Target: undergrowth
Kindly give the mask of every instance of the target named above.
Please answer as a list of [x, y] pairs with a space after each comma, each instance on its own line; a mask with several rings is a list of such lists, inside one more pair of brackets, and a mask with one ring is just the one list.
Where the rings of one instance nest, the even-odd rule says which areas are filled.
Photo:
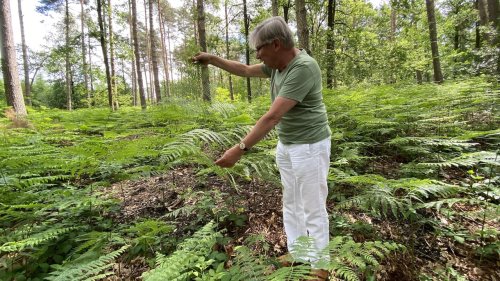
[[[257, 99], [250, 105], [243, 103], [215, 103], [211, 105], [188, 101], [173, 100], [144, 111], [134, 108], [122, 108], [115, 113], [105, 109], [84, 109], [71, 112], [51, 109], [30, 110], [29, 126], [13, 128], [8, 117], [0, 120], [0, 280], [96, 280], [112, 277], [127, 278], [119, 268], [143, 259], [142, 277], [146, 280], [299, 280], [309, 277], [310, 265], [306, 262], [300, 266], [281, 268], [268, 251], [276, 245], [252, 246], [250, 242], [229, 236], [248, 226], [247, 210], [235, 204], [237, 197], [227, 201], [224, 191], [205, 186], [215, 178], [228, 184], [237, 194], [256, 178], [269, 182], [279, 182], [274, 160], [274, 146], [277, 136], [273, 131], [232, 169], [222, 169], [212, 163], [228, 147], [235, 144], [245, 135], [268, 104], [267, 100]], [[444, 270], [421, 270], [422, 239], [443, 240], [457, 248], [467, 243], [474, 263], [489, 265], [499, 258], [498, 204], [500, 199], [498, 184], [500, 130], [498, 115], [499, 91], [490, 82], [478, 78], [444, 85], [406, 85], [382, 86], [366, 89], [324, 90], [333, 137], [329, 179], [332, 235], [328, 250], [331, 258], [324, 266], [330, 271], [333, 280], [374, 280], [380, 268], [387, 267], [394, 255], [404, 256], [414, 261], [403, 275], [411, 280], [438, 280], [444, 273], [464, 278], [466, 272], [447, 263]], [[179, 188], [174, 181], [166, 185], [159, 204], [162, 216], [124, 221], [117, 220], [121, 202], [101, 192], [114, 183], [159, 176], [185, 165], [194, 170], [199, 186]], [[178, 198], [179, 205], [163, 206], [166, 195]], [[402, 235], [389, 235], [381, 225], [389, 226]], [[469, 229], [460, 224], [463, 220], [471, 222]], [[298, 249], [307, 250], [307, 238]]]

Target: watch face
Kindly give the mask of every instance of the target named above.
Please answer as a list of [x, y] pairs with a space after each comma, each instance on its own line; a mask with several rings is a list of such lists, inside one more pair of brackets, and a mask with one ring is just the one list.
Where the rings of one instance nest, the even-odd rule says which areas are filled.
[[239, 148], [243, 150], [245, 150], [246, 147], [244, 143], [242, 142], [240, 143], [239, 144]]

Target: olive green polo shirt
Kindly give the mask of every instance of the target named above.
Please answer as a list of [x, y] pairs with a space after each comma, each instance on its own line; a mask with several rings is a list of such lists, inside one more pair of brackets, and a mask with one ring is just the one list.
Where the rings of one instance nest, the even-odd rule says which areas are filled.
[[323, 102], [322, 93], [322, 82], [320, 69], [315, 59], [309, 56], [306, 51], [301, 50], [299, 54], [293, 58], [283, 71], [272, 69], [263, 64], [262, 68], [263, 72], [271, 78], [271, 98], [273, 103], [277, 96], [288, 98], [298, 102], [293, 108], [284, 115], [277, 126], [277, 130], [280, 141], [284, 144], [297, 144], [314, 143], [323, 140], [331, 135], [325, 106]]

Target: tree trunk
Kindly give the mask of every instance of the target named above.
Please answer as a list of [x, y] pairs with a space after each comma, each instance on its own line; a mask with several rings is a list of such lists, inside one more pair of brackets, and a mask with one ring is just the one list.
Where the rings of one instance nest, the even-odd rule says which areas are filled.
[[[229, 42], [228, 27], [229, 26], [228, 19], [228, 0], [225, 0], [225, 25], [226, 51], [226, 59], [230, 59], [230, 52], [229, 54], [230, 48]], [[230, 98], [233, 102], [234, 99], [234, 95], [232, 81], [232, 77], [230, 73], [228, 73], [229, 87], [230, 94]], [[277, 1], [278, 0], [273, 0], [273, 3]]]
[[158, 56], [156, 42], [156, 38], [154, 29], [153, 10], [153, 1], [155, 0], [148, 0], [149, 2], [149, 14], [150, 32], [149, 30], [151, 44], [150, 45], [151, 51], [150, 49], [152, 63], [155, 94], [156, 101], [159, 103], [161, 100], [161, 96], [159, 76], [158, 63]]
[[105, 33], [103, 19], [104, 15], [102, 9], [103, 4], [101, 0], [97, 0], [97, 10], [98, 16], [99, 34], [100, 42], [103, 56], [103, 60], [105, 67], [106, 78], [107, 84], [108, 102], [110, 109], [114, 110], [113, 94], [112, 89], [111, 77], [108, 56], [107, 45], [105, 37]]
[[18, 10], [20, 26], [22, 45], [23, 69], [24, 67], [24, 86], [25, 84], [24, 92], [24, 96], [26, 100], [26, 105], [30, 105], [32, 104], [31, 99], [31, 89], [29, 73], [28, 56], [28, 52], [25, 37], [24, 23], [22, 9], [22, 5], [21, 0], [18, 0]]
[[429, 27], [430, 39], [432, 55], [433, 66], [434, 72], [434, 82], [439, 83], [443, 83], [443, 76], [441, 70], [439, 53], [437, 41], [437, 29], [435, 17], [434, 0], [426, 0], [427, 15]]
[[[206, 38], [205, 23], [205, 17], [203, 0], [197, 0], [198, 23], [199, 41], [200, 47], [203, 52], [207, 52]], [[201, 65], [201, 69], [202, 71], [201, 75], [202, 80], [203, 100], [209, 102], [211, 101], [210, 88], [209, 73], [207, 65]]]
[[82, 61], [84, 80], [84, 90], [87, 97], [87, 106], [91, 108], [91, 99], [89, 89], [88, 67], [86, 59], [86, 54], [85, 33], [85, 15], [84, 4], [84, 0], [80, 0], [81, 16], [80, 14], [81, 34], [81, 41], [82, 57]]
[[[249, 65], [250, 63], [250, 54], [248, 38], [249, 34], [249, 19], [247, 9], [247, 1], [243, 0], [243, 4], [244, 22], [245, 36], [246, 64]], [[251, 86], [251, 82], [249, 77], [246, 78], [247, 92], [247, 96], [248, 102], [251, 102], [252, 98]]]
[[87, 46], [89, 46], [88, 51], [88, 55], [89, 61], [88, 65], [90, 84], [90, 93], [91, 99], [92, 99], [94, 91], [94, 76], [92, 70], [92, 54], [91, 49], [92, 49], [90, 40], [90, 36], [88, 36], [87, 39]]
[[297, 22], [297, 31], [299, 47], [307, 51], [308, 54], [312, 55], [309, 45], [309, 33], [307, 21], [307, 11], [305, 5], [305, 0], [295, 0], [295, 6]]
[[65, 74], [66, 84], [67, 104], [67, 108], [68, 110], [72, 110], [72, 84], [71, 86], [72, 78], [71, 71], [70, 53], [70, 48], [69, 25], [69, 4], [68, 0], [65, 0], [65, 44], [66, 48], [65, 53], [65, 58], [66, 70]]
[[136, 2], [135, 0], [131, 0], [132, 6], [132, 29], [134, 45], [135, 64], [136, 64], [137, 79], [139, 90], [139, 95], [141, 103], [141, 107], [142, 109], [146, 109], [147, 105], [146, 104], [146, 100], [145, 96], [142, 76], [140, 64], [140, 60], [139, 45], [137, 33], [137, 11]]
[[158, 0], [157, 4], [158, 6], [158, 21], [160, 30], [162, 57], [161, 55], [164, 70], [164, 74], [165, 82], [164, 84], [166, 96], [170, 96], [170, 87], [169, 74], [168, 55], [168, 51], [166, 47], [165, 38], [165, 36], [166, 38], [164, 24], [165, 26], [165, 21], [163, 17], [163, 13], [160, 8], [160, 1]]
[[[132, 85], [131, 88], [132, 105], [137, 107], [137, 80], [136, 69], [135, 58], [134, 54], [131, 58], [131, 64], [132, 68], [130, 76]], [[134, 50], [133, 46], [133, 27], [132, 29], [133, 24], [132, 13], [131, 0], [128, 0], [129, 18], [128, 17], [129, 29], [129, 38], [128, 40], [129, 46], [132, 46], [132, 50]]]
[[337, 81], [335, 77], [335, 69], [336, 65], [335, 52], [335, 43], [334, 30], [335, 26], [336, 4], [336, 0], [328, 0], [327, 13], [328, 13], [327, 18], [328, 29], [327, 34], [327, 49], [326, 53], [327, 57], [327, 67], [326, 72], [327, 88], [337, 88]]
[[4, 82], [5, 94], [6, 92], [7, 105], [12, 106], [16, 115], [23, 118], [27, 113], [23, 97], [19, 79], [13, 35], [10, 6], [10, 0], [0, 0], [0, 35], [1, 63]]
[[396, 8], [393, 2], [391, 0], [391, 16], [390, 20], [391, 26], [390, 35], [390, 39], [392, 42], [395, 38], [395, 34], [397, 25], [396, 23], [397, 19], [397, 15]]
[[421, 70], [416, 70], [416, 76], [417, 84], [422, 84], [423, 81], [422, 72]]
[[278, 11], [279, 5], [279, 0], [271, 0], [272, 8], [272, 15], [274, 16], [278, 16], [279, 14], [279, 9]]
[[288, 23], [289, 17], [289, 10], [291, 6], [291, 0], [286, 0], [288, 1], [284, 2], [282, 8], [283, 6], [283, 14], [284, 14], [283, 16], [286, 23]]
[[110, 71], [111, 77], [110, 77], [113, 101], [113, 110], [118, 109], [119, 107], [119, 102], [117, 98], [116, 73], [115, 67], [114, 44], [114, 34], [112, 20], [112, 5], [111, 0], [108, 0], [107, 15], [108, 13], [108, 30], [109, 34], [110, 60], [109, 59], [110, 65]]
[[[172, 69], [174, 65], [173, 63], [171, 53], [167, 58], [169, 62], [170, 67], [171, 65], [170, 74], [170, 81], [172, 81], [174, 80], [173, 73], [173, 69]], [[167, 34], [168, 50], [173, 50], [171, 49], [170, 38], [170, 29], [168, 23], [167, 25], [167, 31], [166, 29]]]

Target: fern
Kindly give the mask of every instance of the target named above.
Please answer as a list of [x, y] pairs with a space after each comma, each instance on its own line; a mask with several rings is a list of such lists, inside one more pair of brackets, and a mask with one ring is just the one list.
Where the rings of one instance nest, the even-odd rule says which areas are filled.
[[380, 260], [393, 251], [403, 251], [407, 249], [402, 245], [390, 242], [384, 242], [378, 241], [359, 243], [353, 241], [352, 238], [344, 236], [335, 236], [330, 242], [327, 250], [332, 260], [326, 264], [319, 267], [324, 267], [330, 270], [334, 276], [347, 280], [360, 280], [358, 275], [366, 269], [368, 265], [378, 268]]
[[45, 243], [51, 240], [55, 240], [68, 233], [78, 228], [79, 227], [66, 227], [62, 226], [53, 226], [51, 228], [39, 233], [37, 233], [25, 239], [17, 241], [13, 241], [5, 243], [0, 247], [0, 253], [5, 252], [10, 252], [21, 251], [26, 249], [35, 247]]
[[419, 165], [426, 166], [451, 167], [470, 167], [482, 164], [496, 166], [500, 166], [500, 161], [496, 157], [496, 152], [481, 151], [477, 152], [467, 153], [460, 156], [443, 162], [429, 163], [419, 163]]
[[208, 258], [207, 258], [212, 249], [213, 246], [216, 242], [216, 238], [220, 237], [220, 233], [214, 231], [215, 225], [213, 222], [209, 222], [194, 234], [192, 237], [188, 238], [179, 245], [178, 250], [167, 257], [160, 254], [157, 255], [156, 264], [156, 268], [147, 272], [143, 273], [142, 277], [146, 280], [186, 280], [189, 276], [200, 273], [207, 269], [214, 261]]
[[83, 263], [73, 264], [72, 262], [70, 266], [61, 265], [53, 267], [57, 269], [55, 270], [57, 271], [51, 272], [49, 276], [44, 279], [54, 281], [77, 280], [100, 280], [106, 277], [115, 274], [109, 269], [114, 265], [114, 261], [121, 255], [131, 246], [125, 245], [119, 249], [102, 256], [95, 260]]
[[360, 183], [369, 185], [360, 195], [354, 196], [338, 204], [336, 208], [347, 208], [356, 207], [368, 211], [377, 216], [382, 217], [386, 217], [390, 214], [396, 218], [401, 216], [406, 218], [415, 212], [415, 203], [422, 203], [427, 199], [434, 197], [447, 197], [455, 194], [459, 190], [456, 186], [443, 183], [438, 181], [409, 179], [391, 180], [385, 180], [383, 177], [371, 175], [360, 176], [344, 179], [343, 182]]

